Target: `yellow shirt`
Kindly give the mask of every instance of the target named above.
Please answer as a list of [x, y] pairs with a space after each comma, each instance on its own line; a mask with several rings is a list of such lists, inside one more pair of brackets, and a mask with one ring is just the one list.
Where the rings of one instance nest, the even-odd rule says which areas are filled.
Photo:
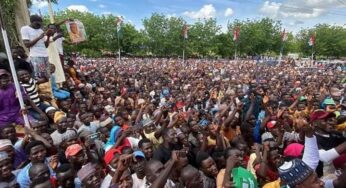
[[280, 188], [280, 183], [281, 183], [280, 179], [277, 180], [266, 184], [261, 188]]

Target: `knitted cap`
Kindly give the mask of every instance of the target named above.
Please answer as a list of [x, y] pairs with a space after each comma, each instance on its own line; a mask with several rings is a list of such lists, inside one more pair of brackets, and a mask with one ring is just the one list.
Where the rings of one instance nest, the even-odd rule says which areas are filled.
[[294, 160], [287, 162], [286, 162], [281, 166], [279, 167], [278, 172], [279, 170], [279, 175], [283, 183], [293, 187], [301, 183], [307, 179], [314, 171], [301, 160], [299, 159], [294, 159]]
[[81, 181], [85, 180], [85, 179], [96, 171], [95, 165], [91, 163], [89, 163], [87, 164], [80, 169], [77, 174], [77, 176]]
[[7, 146], [13, 146], [10, 140], [8, 139], [0, 139], [0, 149], [1, 149]]

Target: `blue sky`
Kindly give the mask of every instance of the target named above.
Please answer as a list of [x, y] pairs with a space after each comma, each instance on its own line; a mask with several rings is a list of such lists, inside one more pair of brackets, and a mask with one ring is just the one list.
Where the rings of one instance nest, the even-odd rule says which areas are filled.
[[[236, 19], [259, 19], [263, 17], [269, 17], [277, 20], [281, 20], [285, 29], [292, 32], [296, 32], [303, 27], [311, 27], [319, 23], [325, 23], [342, 26], [346, 27], [346, 0], [254, 0], [59, 0], [57, 5], [52, 5], [55, 11], [60, 10], [71, 9], [91, 12], [97, 14], [110, 14], [124, 16], [126, 21], [132, 23], [139, 29], [143, 28], [142, 23], [142, 18], [149, 17], [154, 12], [162, 13], [168, 16], [182, 16], [188, 23], [192, 23], [199, 19], [208, 18], [216, 18], [219, 25], [221, 25], [224, 32], [226, 29], [227, 22]], [[48, 10], [46, 2], [41, 0], [33, 0], [33, 6], [31, 10], [32, 13], [38, 13], [39, 8], [42, 14], [46, 14]]]

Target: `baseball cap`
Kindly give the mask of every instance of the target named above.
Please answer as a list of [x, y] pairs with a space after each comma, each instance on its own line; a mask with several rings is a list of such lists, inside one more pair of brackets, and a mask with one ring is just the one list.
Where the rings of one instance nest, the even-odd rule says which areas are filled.
[[133, 152], [134, 157], [138, 157], [145, 158], [145, 156], [143, 152], [138, 150]]
[[74, 145], [70, 145], [69, 148], [68, 146], [65, 152], [66, 159], [67, 158], [68, 158], [72, 156], [74, 156], [79, 152], [84, 149], [82, 147], [82, 146], [78, 144], [72, 144]]

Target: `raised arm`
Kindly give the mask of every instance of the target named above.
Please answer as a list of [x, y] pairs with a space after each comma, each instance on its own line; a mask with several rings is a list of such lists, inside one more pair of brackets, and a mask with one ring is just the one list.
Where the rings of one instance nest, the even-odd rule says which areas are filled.
[[30, 41], [30, 40], [25, 39], [24, 41], [23, 39], [23, 42], [25, 46], [25, 47], [30, 48], [33, 46], [46, 35], [45, 34], [43, 31], [43, 33], [34, 39]]
[[172, 155], [171, 160], [170, 160], [165, 164], [165, 168], [156, 179], [151, 186], [151, 188], [160, 188], [165, 187], [165, 185], [170, 174], [173, 168], [173, 167], [179, 159], [177, 151], [172, 151]]
[[245, 121], [249, 119], [253, 111], [256, 101], [256, 96], [253, 95], [253, 93], [250, 97], [250, 99], [251, 103], [249, 108], [247, 112], [246, 113], [244, 120]]

